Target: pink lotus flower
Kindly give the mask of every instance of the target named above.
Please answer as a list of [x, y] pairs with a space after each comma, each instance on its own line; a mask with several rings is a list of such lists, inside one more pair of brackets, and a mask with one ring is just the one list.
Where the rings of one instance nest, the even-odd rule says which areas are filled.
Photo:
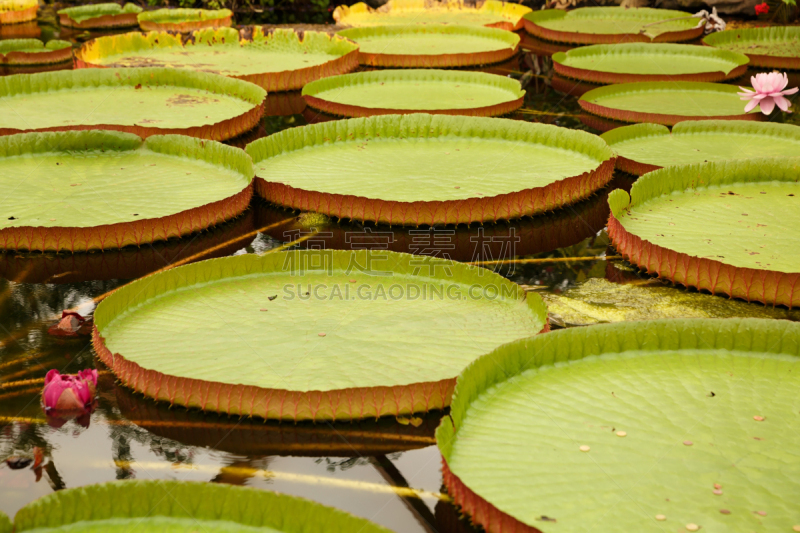
[[761, 73], [751, 77], [751, 82], [755, 91], [752, 91], [739, 86], [744, 92], [738, 93], [742, 100], [750, 100], [743, 111], [748, 112], [752, 110], [759, 105], [761, 112], [766, 115], [771, 114], [776, 104], [782, 111], [788, 111], [792, 103], [784, 97], [799, 92], [797, 87], [788, 90], [784, 90], [788, 83], [787, 73], [772, 72], [770, 73]]
[[62, 375], [55, 369], [51, 369], [46, 376], [42, 395], [42, 399], [46, 410], [73, 411], [84, 410], [92, 403], [96, 389], [98, 374], [97, 370], [93, 369], [82, 370], [76, 375]]

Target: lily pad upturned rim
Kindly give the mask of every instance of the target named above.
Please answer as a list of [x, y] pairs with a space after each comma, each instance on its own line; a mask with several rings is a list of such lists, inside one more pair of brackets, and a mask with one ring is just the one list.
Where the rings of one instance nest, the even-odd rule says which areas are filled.
[[71, 524], [116, 519], [144, 519], [150, 517], [184, 518], [202, 522], [208, 520], [233, 522], [245, 526], [271, 528], [288, 533], [299, 533], [312, 530], [361, 531], [372, 533], [390, 533], [387, 529], [372, 522], [338, 509], [298, 497], [260, 489], [205, 482], [166, 480], [120, 480], [63, 490], [49, 494], [30, 503], [19, 510], [15, 518], [16, 531], [43, 530]]
[[37, 19], [38, 4], [38, 0], [14, 0], [10, 2], [4, 2], [0, 7], [0, 25], [7, 24], [12, 24], [30, 21]]
[[227, 27], [232, 25], [233, 12], [228, 9], [209, 10], [205, 9], [179, 8], [163, 8], [150, 11], [144, 11], [138, 14], [137, 20], [140, 27], [146, 31], [168, 31], [187, 32], [204, 28], [215, 27]]
[[[601, 44], [575, 48], [566, 52], [557, 52], [552, 57], [555, 71], [564, 76], [590, 82], [608, 84], [633, 82], [680, 81], [715, 82], [736, 78], [743, 75], [747, 69], [749, 60], [746, 55], [736, 52], [712, 49], [717, 53], [711, 53], [708, 47], [671, 43], [642, 43]], [[642, 74], [634, 72], [613, 72], [600, 69], [581, 68], [569, 64], [570, 59], [583, 56], [633, 55], [642, 52], [657, 52], [660, 58], [669, 59], [678, 63], [681, 56], [690, 55], [728, 61], [732, 67], [728, 72], [713, 70], [696, 73], [670, 74]]]
[[610, 215], [607, 230], [613, 245], [626, 260], [646, 271], [682, 285], [763, 304], [784, 305], [790, 308], [800, 306], [800, 290], [795, 289], [800, 283], [800, 273], [738, 267], [719, 261], [674, 251], [652, 243], [626, 230], [619, 219], [635, 205], [674, 192], [714, 185], [777, 181], [795, 182], [800, 168], [800, 157], [788, 158], [735, 160], [667, 167], [649, 173], [639, 178], [633, 186], [630, 194], [620, 189], [613, 191], [609, 196]]
[[580, 147], [584, 154], [589, 154], [599, 162], [594, 170], [560, 180], [544, 187], [525, 189], [493, 196], [460, 200], [404, 202], [299, 189], [279, 182], [269, 182], [256, 175], [255, 186], [257, 193], [268, 201], [295, 209], [317, 212], [340, 218], [389, 224], [408, 225], [466, 224], [502, 220], [511, 220], [556, 209], [585, 198], [608, 183], [613, 178], [614, 154], [601, 138], [585, 132], [549, 125], [497, 118], [421, 114], [406, 115], [384, 115], [327, 122], [288, 129], [258, 140], [245, 147], [255, 165], [266, 159], [284, 153], [327, 143], [326, 139], [348, 140], [378, 137], [403, 138], [410, 136], [429, 137], [448, 135], [480, 136], [488, 138], [507, 138], [509, 129], [514, 129], [520, 142], [537, 140], [549, 146]]
[[340, 36], [348, 38], [358, 43], [358, 37], [404, 35], [423, 33], [457, 34], [483, 37], [492, 39], [507, 46], [499, 49], [482, 52], [419, 55], [395, 53], [369, 53], [359, 50], [359, 62], [363, 65], [377, 67], [412, 68], [440, 68], [488, 65], [504, 61], [514, 56], [518, 51], [520, 39], [519, 35], [509, 31], [486, 27], [446, 25], [433, 26], [417, 25], [398, 25], [396, 26], [374, 26], [350, 28], [336, 32]]
[[[119, 353], [111, 353], [101, 332], [120, 313], [142, 304], [154, 296], [197, 284], [265, 272], [286, 270], [287, 258], [293, 265], [304, 264], [304, 256], [319, 257], [319, 251], [311, 250], [294, 251], [256, 255], [249, 254], [197, 262], [139, 279], [117, 290], [99, 304], [94, 315], [92, 342], [98, 357], [124, 385], [151, 398], [191, 408], [280, 420], [351, 420], [391, 415], [398, 416], [444, 408], [449, 404], [456, 377], [432, 381], [390, 385], [375, 385], [327, 390], [288, 390], [172, 376], [144, 368]], [[385, 251], [382, 256], [395, 259], [391, 272], [410, 273], [426, 267], [429, 274], [420, 279], [443, 279], [450, 282], [468, 283], [473, 287], [485, 287], [491, 283], [505, 287], [510, 291], [504, 297], [510, 299], [515, 295], [520, 303], [525, 303], [528, 311], [541, 320], [542, 332], [549, 331], [546, 307], [541, 297], [524, 291], [520, 286], [486, 269], [430, 256], [421, 256]], [[367, 264], [369, 250], [347, 251], [325, 251], [331, 268], [349, 265], [354, 257], [358, 264]]]
[[[477, 12], [489, 12], [507, 20], [489, 24], [485, 26], [510, 31], [517, 31], [523, 27], [522, 17], [533, 10], [518, 3], [494, 0], [484, 0], [479, 6], [467, 5], [461, 0], [428, 1], [410, 0], [390, 0], [378, 9], [374, 9], [364, 2], [359, 2], [350, 6], [344, 5], [337, 6], [333, 13], [333, 18], [337, 24], [349, 25], [347, 19], [352, 15], [373, 15], [378, 19], [391, 15], [391, 11], [436, 11], [467, 10]], [[350, 26], [357, 27], [367, 26], [364, 24]], [[379, 20], [373, 25], [381, 25]]]
[[550, 41], [578, 44], [615, 44], [623, 42], [675, 42], [688, 41], [701, 36], [705, 30], [702, 25], [681, 30], [661, 33], [652, 39], [646, 35], [625, 33], [615, 34], [598, 34], [552, 30], [538, 24], [543, 21], [574, 16], [574, 12], [589, 14], [631, 13], [635, 9], [637, 14], [650, 15], [650, 17], [643, 17], [643, 22], [647, 22], [682, 17], [690, 17], [687, 13], [682, 11], [642, 7], [638, 8], [606, 7], [583, 7], [568, 11], [557, 9], [550, 9], [534, 11], [525, 15], [523, 21], [525, 30], [532, 35]]
[[[426, 113], [478, 116], [495, 116], [507, 114], [520, 108], [523, 104], [525, 92], [517, 80], [503, 76], [485, 73], [453, 70], [411, 69], [407, 70], [381, 70], [355, 73], [329, 77], [312, 82], [303, 87], [302, 95], [309, 106], [330, 114], [349, 117], [364, 117], [382, 114], [403, 114]], [[508, 92], [511, 99], [493, 105], [471, 108], [451, 108], [419, 110], [396, 108], [376, 108], [335, 102], [316, 96], [321, 92], [359, 84], [390, 83], [397, 81], [407, 81], [417, 79], [429, 81], [457, 82], [493, 86]]]
[[[737, 134], [742, 133], [761, 134], [780, 137], [794, 138], [800, 141], [800, 127], [787, 124], [733, 120], [727, 121], [711, 120], [682, 121], [673, 126], [671, 132], [665, 125], [646, 123], [636, 124], [620, 127], [599, 135], [608, 143], [613, 151], [616, 144], [634, 139], [698, 133], [713, 132]], [[663, 167], [630, 159], [614, 151], [617, 155], [616, 168], [625, 172], [639, 176]]]
[[37, 131], [54, 131], [110, 129], [134, 134], [144, 138], [151, 135], [178, 134], [220, 141], [235, 137], [255, 127], [263, 116], [263, 103], [267, 92], [257, 85], [244, 81], [206, 73], [175, 69], [159, 68], [127, 68], [123, 69], [80, 69], [0, 77], [0, 98], [7, 96], [77, 88], [105, 86], [169, 85], [202, 89], [214, 93], [238, 98], [252, 104], [252, 109], [240, 115], [212, 124], [182, 128], [163, 128], [137, 125], [131, 126], [109, 124], [61, 126], [37, 129], [0, 128], [0, 136]]
[[110, 1], [110, 3], [80, 5], [62, 9], [57, 12], [60, 25], [67, 27], [81, 29], [112, 28], [130, 27], [138, 25], [137, 14], [143, 10], [137, 4], [127, 3], [123, 6]]
[[124, 151], [142, 149], [178, 157], [191, 158], [228, 168], [244, 176], [249, 181], [241, 191], [227, 198], [162, 217], [87, 227], [60, 226], [46, 227], [20, 226], [0, 229], [0, 250], [71, 251], [101, 250], [141, 244], [178, 237], [213, 226], [238, 215], [248, 207], [252, 194], [252, 180], [254, 173], [250, 158], [241, 150], [218, 143], [179, 135], [152, 136], [145, 140], [133, 134], [102, 130], [88, 130], [69, 132], [30, 133], [0, 137], [0, 157], [13, 157], [25, 154], [50, 153], [58, 151], [71, 154], [82, 151]]
[[75, 52], [75, 68], [110, 68], [96, 61], [106, 56], [157, 48], [173, 48], [200, 47], [211, 50], [215, 44], [237, 42], [244, 47], [256, 42], [259, 46], [268, 46], [271, 41], [282, 39], [295, 39], [299, 46], [323, 51], [337, 57], [321, 64], [292, 70], [226, 76], [256, 84], [269, 92], [296, 90], [315, 80], [352, 71], [358, 67], [358, 46], [345, 38], [321, 32], [308, 31], [304, 32], [281, 28], [271, 29], [265, 34], [260, 25], [240, 30], [227, 27], [199, 29], [187, 34], [177, 34], [173, 32], [132, 32], [116, 35], [99, 37], [86, 42]]
[[[728, 45], [735, 43], [739, 40], [749, 41], [774, 42], [779, 43], [788, 37], [797, 39], [800, 47], [800, 27], [794, 26], [773, 26], [761, 28], [742, 28], [712, 33], [703, 38], [704, 45], [726, 50]], [[742, 52], [749, 57], [751, 66], [796, 70], [800, 68], [800, 56], [782, 56], [766, 54], [753, 54]]]
[[[458, 439], [458, 430], [469, 415], [470, 406], [484, 393], [528, 370], [536, 369], [543, 365], [578, 360], [607, 353], [621, 353], [634, 350], [660, 351], [667, 350], [696, 349], [698, 345], [708, 348], [729, 349], [735, 345], [744, 350], [800, 357], [800, 330], [795, 323], [783, 320], [744, 318], [721, 319], [672, 319], [604, 324], [553, 331], [542, 336], [511, 342], [474, 361], [458, 377], [451, 404], [450, 417], [444, 417], [436, 432], [436, 441], [443, 458], [443, 481], [451, 497], [471, 518], [473, 522], [481, 525], [490, 533], [549, 531], [546, 520], [531, 526], [504, 512], [482, 497], [478, 487], [470, 487], [461, 480], [458, 472], [450, 469], [453, 447]], [[785, 342], [774, 342], [782, 338]]]
[[625, 110], [606, 106], [589, 101], [590, 99], [629, 92], [645, 92], [649, 90], [660, 90], [664, 89], [677, 90], [703, 89], [703, 90], [734, 94], [739, 90], [736, 86], [724, 84], [686, 81], [676, 82], [638, 82], [609, 85], [596, 88], [583, 94], [578, 101], [581, 108], [590, 113], [602, 117], [625, 122], [638, 123], [654, 123], [672, 126], [682, 121], [691, 120], [763, 120], [763, 115], [755, 110], [745, 114], [743, 105], [741, 114], [722, 116], [688, 115], [665, 114]]
[[64, 62], [72, 60], [72, 46], [70, 42], [59, 40], [52, 40], [44, 44], [38, 39], [12, 39], [0, 41], [0, 65], [25, 65], [48, 64]]

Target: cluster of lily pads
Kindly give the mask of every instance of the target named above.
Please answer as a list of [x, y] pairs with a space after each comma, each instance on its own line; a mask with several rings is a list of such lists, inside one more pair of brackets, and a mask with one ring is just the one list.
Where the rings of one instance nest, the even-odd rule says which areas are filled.
[[[772, 105], [786, 111], [791, 91], [771, 74], [751, 95], [719, 82], [741, 77], [749, 66], [800, 67], [797, 28], [722, 31], [705, 37], [706, 47], [678, 43], [701, 37], [713, 18], [657, 9], [593, 8], [536, 11], [491, 0], [479, 5], [393, 0], [377, 11], [362, 4], [337, 8], [333, 18], [348, 28], [335, 34], [230, 27], [231, 14], [176, 10], [141, 12], [133, 5], [101, 4], [60, 10], [61, 24], [78, 28], [136, 26], [148, 31], [94, 38], [75, 51], [75, 70], [0, 77], [0, 116], [0, 186], [11, 193], [0, 197], [0, 249], [75, 253], [138, 246], [201, 231], [244, 213], [254, 193], [273, 204], [342, 219], [407, 227], [491, 223], [557, 211], [605, 189], [616, 169], [640, 176], [631, 190], [610, 193], [608, 232], [615, 247], [634, 265], [684, 286], [771, 305], [800, 306], [800, 270], [793, 259], [800, 192], [800, 127], [755, 121]], [[381, 251], [298, 250], [200, 261], [135, 280], [104, 299], [95, 310], [92, 337], [97, 356], [123, 384], [158, 401], [196, 409], [295, 422], [349, 420], [450, 409], [436, 432], [446, 487], [455, 502], [486, 531], [673, 530], [800, 530], [800, 516], [792, 499], [800, 487], [792, 430], [799, 418], [800, 326], [780, 320], [670, 320], [595, 326], [550, 332], [543, 298], [484, 268], [438, 258]], [[171, 531], [244, 531], [376, 530], [380, 527], [329, 508], [268, 492], [204, 484], [126, 481], [59, 492], [22, 508], [14, 522], [15, 531], [121, 531], [136, 522]], [[581, 46], [552, 56], [560, 79], [599, 85], [580, 97], [581, 107], [599, 118], [635, 123], [600, 135], [500, 117], [521, 107], [525, 94], [518, 81], [497, 75], [444, 68], [490, 65], [516, 56], [522, 29], [538, 40]], [[223, 143], [252, 130], [263, 116], [266, 93], [300, 89], [308, 106], [345, 119], [292, 128], [237, 148]], [[43, 400], [48, 410], [80, 410], [92, 403], [97, 374], [69, 377], [49, 373]], [[71, 51], [68, 46], [36, 41], [0, 49], [9, 61]], [[8, 21], [24, 20], [36, 6], [15, 0]], [[0, 517], [0, 533], [13, 526]]]

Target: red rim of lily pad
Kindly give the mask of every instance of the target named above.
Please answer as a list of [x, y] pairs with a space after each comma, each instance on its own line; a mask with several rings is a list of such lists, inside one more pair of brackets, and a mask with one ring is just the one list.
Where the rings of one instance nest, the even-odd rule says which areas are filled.
[[62, 9], [57, 12], [60, 26], [77, 29], [105, 29], [138, 26], [137, 14], [143, 10], [137, 4], [127, 3], [123, 6], [114, 2], [108, 3], [78, 5]]
[[579, 97], [586, 93], [601, 86], [599, 85], [578, 80], [565, 78], [560, 76], [557, 74], [553, 74], [551, 78], [551, 85], [556, 91], [576, 97]]
[[[189, 32], [206, 28], [231, 27], [233, 20], [233, 12], [227, 9], [213, 10], [180, 8], [151, 10], [139, 14], [137, 21], [142, 30], [149, 31]], [[183, 17], [189, 20], [179, 20]], [[197, 17], [201, 20], [191, 20]]]
[[[794, 26], [771, 26], [773, 27], [749, 28], [742, 28], [713, 33], [703, 38], [703, 44], [720, 49], [729, 49], [730, 45], [735, 45], [738, 41], [771, 43], [780, 43], [785, 40], [795, 38], [796, 46], [800, 47], [800, 27]], [[751, 66], [781, 69], [800, 70], [800, 55], [794, 56], [788, 55], [752, 54], [746, 50], [740, 51], [749, 57]]]
[[34, 3], [32, 6], [18, 10], [0, 10], [0, 24], [13, 24], [35, 20], [37, 17], [38, 3]]
[[775, 305], [784, 305], [790, 308], [800, 306], [800, 273], [739, 267], [716, 260], [675, 251], [650, 242], [626, 230], [618, 219], [634, 205], [673, 191], [717, 185], [758, 181], [753, 177], [764, 176], [763, 181], [792, 181], [791, 176], [796, 175], [800, 166], [800, 158], [779, 158], [775, 159], [762, 159], [736, 160], [662, 168], [642, 176], [634, 185], [630, 194], [617, 190], [608, 197], [611, 210], [607, 230], [613, 245], [625, 259], [642, 269], [681, 285], [741, 299]]
[[[42, 65], [66, 62], [72, 60], [72, 46], [70, 42], [56, 40], [50, 41], [45, 45], [37, 39], [20, 39], [16, 40], [10, 40], [0, 41], [0, 60], [0, 64], [8, 66], [21, 65]], [[4, 48], [11, 48], [4, 52], [1, 51]], [[34, 48], [38, 51], [29, 51]]]
[[543, 186], [487, 196], [455, 200], [401, 201], [300, 189], [279, 181], [268, 181], [257, 175], [254, 188], [260, 196], [270, 202], [290, 208], [321, 213], [338, 218], [408, 226], [450, 224], [510, 220], [554, 210], [586, 198], [607, 184], [613, 178], [614, 156], [604, 141], [598, 143], [592, 134], [548, 125], [495, 118], [421, 114], [408, 115], [379, 115], [371, 117], [327, 122], [289, 129], [259, 140], [246, 147], [256, 165], [281, 153], [323, 145], [331, 139], [367, 139], [377, 131], [388, 140], [413, 137], [428, 138], [464, 135], [506, 140], [515, 139], [521, 143], [542, 144], [549, 147], [560, 147], [579, 152], [594, 159], [596, 167], [577, 176], [566, 177]]
[[114, 15], [104, 15], [78, 23], [71, 19], [68, 14], [59, 14], [59, 22], [61, 26], [78, 29], [120, 28], [138, 26], [137, 13], [122, 13]]

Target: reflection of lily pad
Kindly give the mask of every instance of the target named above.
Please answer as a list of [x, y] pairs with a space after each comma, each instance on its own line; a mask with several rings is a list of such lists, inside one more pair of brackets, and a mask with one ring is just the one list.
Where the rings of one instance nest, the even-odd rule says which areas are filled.
[[761, 120], [763, 115], [756, 109], [748, 113], [744, 113], [744, 104], [736, 93], [739, 89], [732, 85], [698, 82], [635, 82], [600, 87], [582, 95], [578, 103], [584, 110], [602, 117], [629, 122], [650, 122], [658, 124], [673, 125], [681, 121], [688, 120], [720, 119], [725, 120]]
[[667, 166], [714, 161], [760, 157], [788, 157], [800, 154], [800, 127], [786, 124], [768, 123], [757, 123], [749, 121], [684, 121], [675, 125], [670, 132], [665, 126], [653, 124], [636, 124], [615, 129], [601, 135], [618, 156], [616, 162], [617, 168], [636, 175], [640, 175]]
[[713, 33], [703, 39], [704, 44], [714, 47], [746, 54], [750, 59], [751, 64], [755, 66], [785, 69], [800, 69], [800, 27], [794, 26], [775, 26], [760, 28], [744, 28]]
[[486, 0], [478, 5], [465, 3], [461, 0], [390, 0], [378, 9], [373, 9], [361, 1], [351, 6], [341, 5], [334, 10], [333, 17], [338, 24], [357, 27], [366, 26], [379, 26], [413, 24], [450, 24], [487, 26], [512, 31], [520, 29], [522, 25], [522, 16], [532, 11], [529, 7], [514, 3], [494, 0]]
[[614, 44], [626, 42], [676, 42], [690, 40], [703, 35], [703, 26], [698, 18], [693, 17], [685, 12], [665, 9], [616, 7], [586, 7], [566, 11], [555, 9], [533, 11], [524, 16], [523, 20], [526, 31], [537, 37], [552, 41], [583, 44]]
[[748, 57], [740, 53], [682, 44], [624, 43], [612, 45], [593, 45], [553, 54], [554, 71], [564, 76], [594, 83], [620, 83], [644, 81], [690, 81], [715, 82], [738, 77], [744, 74], [747, 68]]
[[480, 116], [495, 116], [509, 113], [522, 106], [525, 93], [517, 80], [503, 76], [476, 72], [452, 71], [422, 69], [418, 70], [383, 70], [330, 77], [311, 83], [303, 88], [303, 96], [311, 107], [333, 114], [355, 117], [389, 114], [429, 113]]
[[602, 532], [719, 531], [745, 532], [762, 529], [767, 519], [771, 531], [790, 531], [798, 521], [794, 496], [800, 492], [800, 470], [796, 454], [797, 390], [800, 385], [800, 325], [789, 321], [748, 319], [702, 320], [671, 319], [566, 329], [506, 345], [472, 363], [459, 377], [450, 412], [437, 430], [437, 442], [444, 458], [444, 482], [457, 505], [491, 533], [503, 531], [584, 532], [588, 524]]
[[607, 228], [615, 247], [635, 265], [678, 283], [751, 301], [792, 306], [800, 305], [800, 293], [795, 288], [800, 279], [800, 238], [796, 230], [800, 223], [800, 183], [800, 157], [728, 161], [665, 168], [646, 174], [635, 183], [629, 195], [623, 191], [614, 191], [609, 197], [612, 214]]
[[0, 189], [7, 191], [0, 199], [0, 248], [8, 249], [81, 251], [95, 249], [117, 248], [163, 240], [201, 230], [237, 215], [247, 207], [251, 194], [252, 165], [245, 153], [235, 148], [182, 136], [155, 136], [143, 142], [138, 136], [118, 132], [87, 131], [83, 132], [39, 133], [0, 137]]
[[382, 67], [417, 68], [460, 67], [492, 64], [506, 60], [516, 54], [520, 38], [513, 32], [491, 28], [464, 26], [440, 25], [431, 26], [419, 25], [400, 25], [357, 28], [342, 30], [338, 34], [354, 41], [359, 45], [359, 60], [362, 65]]
[[134, 26], [138, 25], [137, 14], [141, 12], [143, 8], [131, 3], [127, 3], [123, 6], [116, 3], [101, 3], [97, 4], [81, 5], [62, 9], [57, 12], [61, 26], [81, 29], [104, 28], [112, 28]]
[[15, 113], [0, 113], [0, 135], [32, 131], [99, 129], [121, 130], [143, 136], [165, 133], [178, 133], [215, 140], [225, 140], [253, 128], [261, 117], [265, 91], [254, 84], [206, 73], [159, 68], [138, 68], [134, 69], [86, 69], [4, 77], [0, 79], [0, 106], [14, 109]]
[[232, 23], [233, 13], [227, 9], [212, 10], [180, 8], [166, 8], [139, 13], [138, 22], [141, 28], [146, 31], [164, 31], [187, 32], [205, 28], [229, 27]]
[[319, 32], [298, 33], [292, 30], [276, 29], [265, 35], [259, 25], [247, 31], [224, 28], [198, 30], [187, 36], [167, 32], [131, 33], [102, 37], [85, 42], [76, 53], [76, 67], [154, 67], [183, 68], [233, 77], [254, 83], [269, 91], [282, 91], [300, 89], [307, 83], [323, 77], [349, 72], [358, 66], [358, 47], [344, 38]]
[[[448, 261], [387, 252], [348, 252], [320, 250], [238, 256], [195, 263], [144, 278], [117, 290], [96, 309], [94, 345], [100, 357], [125, 385], [156, 399], [206, 410], [275, 419], [318, 420], [372, 418], [390, 414], [397, 416], [447, 407], [456, 375], [475, 358], [505, 342], [537, 333], [545, 327], [545, 310], [539, 295], [528, 295], [515, 284], [486, 270]], [[221, 353], [236, 359], [236, 365], [219, 365]]]
[[246, 148], [256, 164], [258, 193], [268, 201], [293, 208], [364, 221], [417, 226], [421, 224], [453, 224], [515, 219], [552, 210], [586, 197], [610, 181], [613, 158], [605, 142], [589, 133], [552, 126], [505, 119], [416, 114], [412, 115], [387, 115], [330, 122], [289, 129], [254, 142]]
[[0, 65], [31, 65], [57, 63], [72, 60], [72, 44], [66, 41], [51, 40], [46, 45], [37, 39], [12, 39], [8, 40], [0, 40]]
[[342, 511], [300, 498], [257, 489], [210, 483], [151, 480], [127, 480], [58, 491], [28, 504], [17, 513], [15, 520], [16, 532], [34, 530], [38, 533], [75, 532], [97, 533], [106, 532], [120, 533], [134, 530], [179, 533], [201, 531], [205, 533], [260, 532], [267, 533], [309, 531], [360, 531], [366, 533], [390, 533], [385, 528]]
[[38, 0], [0, 0], [0, 25], [8, 25], [34, 20], [37, 18]]

